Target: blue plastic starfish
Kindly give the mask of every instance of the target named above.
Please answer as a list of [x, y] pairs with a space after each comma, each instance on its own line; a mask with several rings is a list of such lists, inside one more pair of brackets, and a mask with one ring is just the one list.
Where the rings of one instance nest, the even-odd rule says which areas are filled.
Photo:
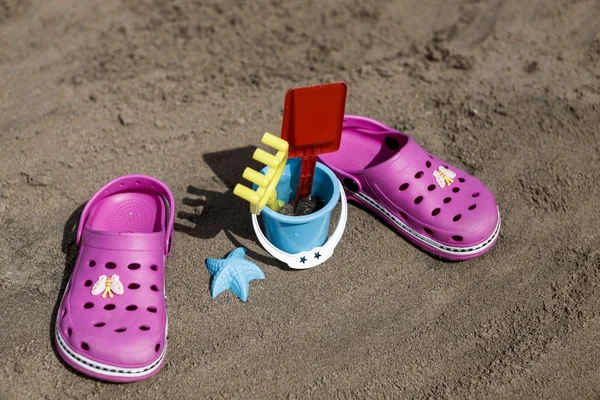
[[249, 282], [252, 280], [264, 280], [264, 275], [261, 269], [255, 264], [245, 259], [246, 249], [242, 247], [234, 249], [225, 259], [214, 259], [208, 258], [206, 261], [207, 267], [213, 278], [211, 286], [211, 295], [214, 298], [224, 291], [229, 289], [241, 299], [244, 303], [247, 300], [249, 292]]

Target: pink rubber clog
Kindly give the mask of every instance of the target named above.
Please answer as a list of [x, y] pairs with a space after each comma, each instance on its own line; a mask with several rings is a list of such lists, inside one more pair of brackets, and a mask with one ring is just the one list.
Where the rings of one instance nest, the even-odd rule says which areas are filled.
[[459, 169], [429, 154], [410, 137], [374, 120], [358, 116], [345, 115], [340, 149], [336, 152], [318, 156], [319, 161], [331, 168], [343, 184], [349, 200], [353, 201], [375, 212], [408, 240], [436, 255], [450, 260], [464, 260], [480, 256], [491, 249], [499, 236], [500, 228], [500, 216], [494, 195], [482, 182]]
[[101, 188], [85, 206], [80, 219], [77, 235], [79, 254], [60, 306], [56, 322], [55, 339], [59, 354], [70, 366], [90, 376], [110, 381], [127, 382], [148, 378], [160, 371], [165, 359], [168, 332], [164, 274], [165, 262], [171, 248], [175, 213], [173, 195], [166, 185], [154, 178], [141, 175], [128, 175], [116, 179]]

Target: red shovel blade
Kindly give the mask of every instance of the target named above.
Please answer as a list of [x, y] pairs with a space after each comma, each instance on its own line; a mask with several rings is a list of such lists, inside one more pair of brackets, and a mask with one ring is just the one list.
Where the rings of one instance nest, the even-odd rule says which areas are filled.
[[337, 151], [340, 146], [341, 137], [347, 90], [347, 85], [342, 82], [291, 89], [286, 93], [282, 126], [281, 137], [289, 143], [289, 158], [302, 157], [301, 174], [298, 191], [298, 199], [309, 196], [311, 192], [316, 162], [316, 155]]

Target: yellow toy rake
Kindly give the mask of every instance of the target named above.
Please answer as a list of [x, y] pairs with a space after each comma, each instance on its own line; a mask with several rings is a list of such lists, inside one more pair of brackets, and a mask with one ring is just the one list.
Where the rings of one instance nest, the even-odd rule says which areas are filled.
[[256, 149], [253, 155], [253, 159], [270, 167], [265, 175], [248, 167], [244, 171], [242, 177], [258, 186], [255, 191], [241, 184], [236, 185], [233, 192], [234, 194], [250, 203], [250, 212], [256, 215], [260, 214], [265, 205], [277, 212], [284, 204], [282, 201], [277, 199], [276, 187], [280, 179], [288, 159], [288, 153], [289, 147], [288, 142], [270, 133], [266, 132], [261, 139], [262, 143], [276, 150], [277, 154], [273, 155], [261, 149]]

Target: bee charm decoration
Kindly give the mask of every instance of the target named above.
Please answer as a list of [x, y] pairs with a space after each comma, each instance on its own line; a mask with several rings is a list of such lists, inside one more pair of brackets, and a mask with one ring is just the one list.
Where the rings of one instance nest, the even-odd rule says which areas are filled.
[[454, 181], [455, 176], [456, 178], [456, 173], [442, 166], [439, 166], [438, 169], [433, 172], [434, 178], [435, 176], [436, 181], [441, 188], [443, 188], [446, 186], [450, 186]]
[[113, 298], [113, 293], [121, 296], [124, 292], [124, 288], [122, 284], [118, 275], [112, 275], [110, 278], [105, 275], [101, 275], [98, 280], [94, 285], [91, 292], [94, 296], [98, 295], [102, 292], [102, 298], [106, 298], [107, 294], [111, 298]]

